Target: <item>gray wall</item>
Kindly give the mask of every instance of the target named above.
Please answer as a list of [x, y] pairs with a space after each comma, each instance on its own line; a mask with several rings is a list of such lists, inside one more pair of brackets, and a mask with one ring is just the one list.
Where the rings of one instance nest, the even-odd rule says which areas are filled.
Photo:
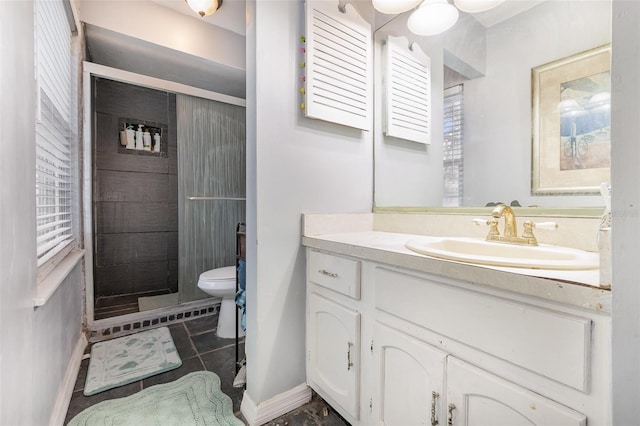
[[[94, 78], [95, 150], [94, 192], [95, 224], [94, 236], [95, 252], [95, 297], [137, 293], [167, 291], [178, 292], [178, 280], [177, 161], [175, 95], [168, 93], [104, 79]], [[140, 151], [123, 149], [119, 142], [119, 124], [122, 118], [132, 119], [141, 123], [160, 123], [166, 126], [167, 132], [162, 135], [163, 155]]]
[[[543, 3], [509, 20], [490, 28], [487, 34], [487, 76], [466, 82], [464, 86], [465, 110], [464, 144], [465, 154], [465, 200], [464, 205], [484, 205], [490, 201], [509, 202], [517, 198], [522, 205], [561, 206], [590, 206], [603, 204], [601, 196], [531, 196], [531, 69], [538, 66], [609, 43], [611, 35], [611, 1], [551, 1]], [[493, 163], [500, 167], [487, 167]]]
[[[247, 58], [247, 250], [247, 392], [253, 402], [259, 404], [278, 394], [305, 382], [304, 330], [305, 316], [305, 256], [301, 241], [301, 212], [370, 212], [372, 204], [373, 172], [372, 132], [360, 131], [322, 121], [305, 118], [300, 108], [299, 75], [299, 36], [304, 33], [304, 2], [296, 0], [276, 1], [248, 1]], [[373, 22], [373, 11], [370, 4], [362, 4], [370, 9], [370, 15], [363, 15], [363, 19]]]
[[612, 71], [612, 141], [612, 194], [613, 221], [612, 238], [613, 296], [612, 318], [613, 326], [613, 369], [612, 376], [613, 396], [612, 401], [613, 425], [635, 425], [640, 417], [640, 405], [638, 401], [640, 393], [640, 289], [639, 281], [640, 273], [640, 191], [638, 183], [640, 179], [640, 145], [637, 138], [640, 133], [640, 80], [638, 72], [640, 65], [640, 45], [638, 35], [640, 24], [640, 1], [613, 0]]
[[[246, 163], [245, 146], [245, 108], [190, 96], [177, 95], [179, 178], [179, 258], [180, 301], [190, 301], [210, 296], [198, 289], [197, 282], [200, 274], [210, 269], [236, 264], [236, 227], [239, 222], [245, 222]], [[194, 197], [202, 197], [207, 199], [189, 199]]]
[[36, 273], [35, 174], [35, 99], [36, 87], [34, 79], [33, 1], [1, 1], [0, 6], [0, 110], [0, 224], [0, 425], [44, 425], [49, 423], [74, 347], [81, 340], [83, 313], [82, 295], [83, 285], [83, 267], [80, 263], [67, 277], [48, 302], [42, 307], [34, 308], [32, 300], [37, 291]]

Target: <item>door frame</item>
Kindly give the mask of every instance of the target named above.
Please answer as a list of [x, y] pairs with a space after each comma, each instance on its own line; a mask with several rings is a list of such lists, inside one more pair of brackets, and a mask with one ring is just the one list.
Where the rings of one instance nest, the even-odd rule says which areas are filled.
[[83, 238], [85, 253], [85, 311], [88, 330], [94, 330], [114, 325], [114, 318], [133, 320], [141, 316], [140, 313], [129, 314], [118, 317], [95, 320], [94, 315], [94, 243], [94, 215], [92, 202], [94, 177], [93, 146], [93, 131], [95, 124], [92, 99], [91, 77], [101, 77], [116, 81], [177, 94], [183, 94], [239, 106], [246, 107], [245, 99], [235, 97], [165, 80], [118, 69], [90, 62], [84, 61], [82, 76], [82, 106], [83, 114], [82, 143], [82, 184]]

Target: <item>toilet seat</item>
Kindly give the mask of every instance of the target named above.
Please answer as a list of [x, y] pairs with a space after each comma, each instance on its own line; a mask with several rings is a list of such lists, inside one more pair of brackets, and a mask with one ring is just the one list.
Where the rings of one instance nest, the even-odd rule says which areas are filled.
[[[211, 296], [221, 298], [220, 307], [216, 331], [217, 336], [223, 338], [231, 338], [244, 335], [236, 316], [238, 312], [235, 302], [236, 284], [236, 266], [227, 266], [206, 271], [200, 274], [197, 286], [199, 289]], [[236, 333], [236, 326], [239, 328]]]
[[205, 282], [216, 282], [232, 280], [236, 279], [236, 266], [227, 266], [210, 270], [209, 270], [200, 274], [199, 280]]

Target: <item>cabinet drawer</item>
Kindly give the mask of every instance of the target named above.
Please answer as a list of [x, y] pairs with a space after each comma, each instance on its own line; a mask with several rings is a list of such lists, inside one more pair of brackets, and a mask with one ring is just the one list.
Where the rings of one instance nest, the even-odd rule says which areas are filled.
[[316, 251], [309, 250], [307, 258], [307, 279], [315, 284], [331, 289], [337, 292], [358, 300], [360, 299], [360, 278], [361, 262], [357, 260], [349, 259]]
[[589, 390], [591, 328], [592, 324], [590, 319], [467, 290], [426, 278], [422, 278], [377, 267], [375, 274], [375, 305], [377, 309], [399, 317], [519, 366], [584, 392]]

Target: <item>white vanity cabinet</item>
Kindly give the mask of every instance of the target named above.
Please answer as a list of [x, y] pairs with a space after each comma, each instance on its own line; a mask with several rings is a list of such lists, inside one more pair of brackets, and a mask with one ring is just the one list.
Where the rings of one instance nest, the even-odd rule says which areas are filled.
[[310, 252], [307, 261], [307, 304], [306, 311], [307, 381], [309, 385], [334, 407], [339, 407], [340, 413], [352, 423], [357, 422], [359, 415], [360, 393], [360, 316], [357, 299], [360, 293], [360, 261], [352, 260], [318, 252]]
[[352, 424], [407, 425], [532, 425], [611, 425], [610, 350], [610, 316], [605, 313], [518, 293], [364, 259], [307, 248], [307, 376], [309, 385]]
[[316, 294], [311, 294], [308, 300], [307, 349], [308, 353], [307, 366], [307, 378], [309, 384], [327, 399], [343, 408], [354, 418], [358, 419], [359, 389], [359, 373], [360, 365], [359, 361], [360, 345], [360, 314]]
[[586, 416], [550, 400], [513, 383], [504, 380], [494, 375], [452, 357], [447, 361], [447, 420], [448, 424], [470, 426], [475, 425], [516, 426], [543, 425], [571, 425], [575, 426], [586, 425]]
[[433, 424], [438, 417], [441, 397], [443, 397], [445, 369], [447, 354], [429, 345], [402, 332], [375, 322], [373, 333], [373, 343], [370, 349], [373, 354], [373, 365], [374, 395], [371, 401], [371, 407], [380, 424], [393, 425], [424, 425]]

